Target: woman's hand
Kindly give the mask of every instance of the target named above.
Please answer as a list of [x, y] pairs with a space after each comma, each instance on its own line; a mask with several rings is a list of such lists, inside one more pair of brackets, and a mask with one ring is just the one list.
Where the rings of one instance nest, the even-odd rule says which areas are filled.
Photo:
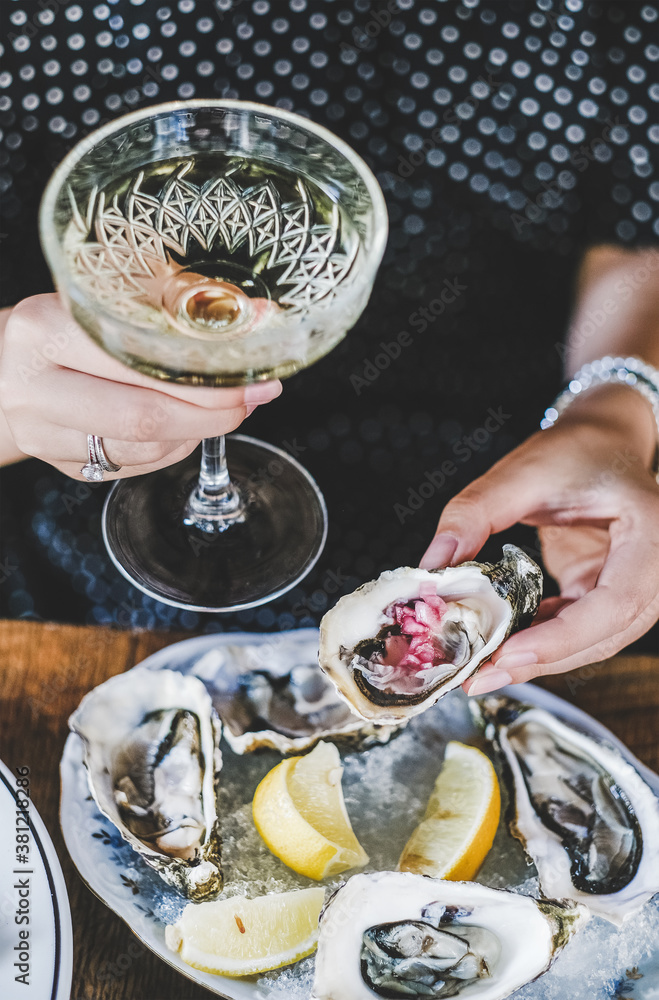
[[527, 681], [538, 675], [563, 672], [609, 657], [643, 634], [659, 619], [659, 486], [650, 471], [657, 436], [649, 405], [635, 392], [619, 386], [592, 391], [572, 405], [552, 429], [535, 434], [457, 496], [444, 508], [436, 535], [420, 564], [428, 569], [474, 558], [489, 536], [518, 522], [538, 527], [545, 566], [560, 585], [560, 596], [543, 600], [534, 625], [512, 636], [464, 687], [468, 694], [482, 694], [507, 684]]
[[153, 379], [133, 371], [105, 353], [76, 324], [55, 293], [29, 297], [13, 309], [6, 325], [0, 363], [0, 406], [16, 446], [25, 455], [41, 458], [74, 479], [83, 479], [80, 470], [87, 460], [87, 434], [101, 435], [108, 460], [122, 467], [120, 472], [106, 475], [107, 480], [149, 473], [185, 458], [203, 438], [232, 432], [259, 405], [277, 397], [282, 385], [276, 381], [240, 388], [221, 389], [185, 386]]

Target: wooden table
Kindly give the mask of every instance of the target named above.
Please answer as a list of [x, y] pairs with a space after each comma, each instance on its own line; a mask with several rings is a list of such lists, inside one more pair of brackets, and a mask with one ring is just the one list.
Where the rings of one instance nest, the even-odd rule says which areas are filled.
[[[59, 762], [67, 732], [67, 719], [87, 690], [131, 666], [162, 647], [187, 636], [170, 633], [125, 632], [34, 623], [0, 621], [0, 757], [10, 769], [26, 764], [30, 767], [33, 800], [55, 842], [69, 890], [74, 932], [74, 976], [71, 1000], [204, 1000], [210, 994], [182, 977], [141, 946], [125, 924], [107, 908], [83, 884], [65, 850], [58, 822], [59, 784]], [[659, 657], [622, 657], [546, 681], [543, 686], [590, 713], [614, 732], [649, 766], [659, 772]]]

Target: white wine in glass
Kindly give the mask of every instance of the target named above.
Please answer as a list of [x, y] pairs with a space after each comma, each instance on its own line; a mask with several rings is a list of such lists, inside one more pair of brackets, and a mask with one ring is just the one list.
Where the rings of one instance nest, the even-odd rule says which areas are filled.
[[[158, 106], [119, 118], [78, 143], [55, 171], [43, 198], [40, 221], [42, 244], [58, 288], [79, 324], [104, 349], [130, 367], [153, 377], [192, 385], [238, 386], [294, 374], [327, 354], [358, 319], [367, 302], [386, 241], [387, 221], [382, 191], [366, 165], [343, 141], [303, 118], [268, 107], [234, 101], [190, 101]], [[104, 538], [115, 564], [139, 589], [168, 604], [207, 611], [235, 610], [269, 601], [294, 586], [315, 564], [326, 537], [326, 511], [322, 496], [308, 473], [286, 453], [240, 434], [228, 438], [228, 466], [223, 438], [205, 440], [200, 459], [193, 456], [167, 469], [114, 485], [104, 509]]]

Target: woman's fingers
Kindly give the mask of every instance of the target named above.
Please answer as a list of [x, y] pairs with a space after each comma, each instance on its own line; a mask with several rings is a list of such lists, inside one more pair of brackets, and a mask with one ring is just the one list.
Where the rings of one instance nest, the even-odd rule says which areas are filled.
[[108, 480], [152, 471], [184, 458], [202, 438], [225, 434], [237, 428], [259, 403], [270, 401], [282, 392], [278, 380], [247, 387], [224, 389], [178, 385], [139, 374], [108, 355], [76, 324], [55, 293], [27, 298], [12, 311], [5, 331], [0, 369], [0, 391], [5, 415], [17, 447], [24, 454], [38, 457], [80, 480], [80, 470], [87, 460], [86, 434], [101, 435], [109, 460], [122, 467], [121, 472], [107, 475]]
[[595, 587], [609, 552], [611, 539], [608, 528], [596, 527], [589, 525], [548, 525], [539, 529], [538, 534], [541, 542], [544, 566], [549, 575], [559, 582], [562, 597], [574, 599], [579, 598]]
[[[82, 432], [125, 441], [144, 442], [196, 439], [227, 433], [237, 428], [247, 415], [246, 405], [230, 409], [210, 410], [154, 390], [126, 385], [68, 370], [59, 370], [45, 377], [41, 394], [29, 402], [30, 413], [24, 413], [21, 423], [30, 426], [35, 410], [44, 421]], [[17, 445], [27, 453], [33, 455], [36, 442], [25, 441], [25, 427], [17, 429]], [[10, 405], [7, 409], [10, 421], [17, 415]]]
[[561, 610], [568, 605], [573, 603], [574, 599], [570, 599], [559, 596], [544, 598], [540, 603], [533, 625], [538, 625], [544, 622], [549, 621], [556, 617]]
[[646, 521], [630, 530], [630, 525], [612, 534], [614, 539], [609, 556], [595, 588], [577, 600], [556, 602], [555, 616], [514, 635], [492, 656], [492, 664], [483, 667], [468, 689], [468, 694], [482, 694], [508, 683], [519, 683], [545, 673], [561, 673], [609, 657], [646, 632], [659, 615], [659, 529], [650, 522]]
[[528, 518], [542, 502], [545, 494], [546, 468], [529, 452], [526, 460], [516, 453], [500, 461], [487, 473], [472, 483], [446, 505], [440, 519], [436, 534], [420, 563], [422, 568], [436, 568], [474, 558], [491, 534], [504, 530], [519, 520]]
[[[134, 442], [103, 436], [104, 451], [109, 461], [121, 467], [119, 472], [105, 475], [106, 480], [126, 477], [162, 468], [185, 457], [198, 445], [199, 439], [178, 439], [167, 441]], [[52, 426], [45, 432], [43, 422], [35, 421], [27, 429], [24, 443], [25, 453], [54, 465], [74, 478], [81, 479], [80, 469], [88, 462], [87, 435], [76, 430]]]
[[[182, 460], [188, 456], [199, 444], [195, 441], [191, 441], [179, 443], [170, 441], [171, 448], [158, 461], [149, 461], [149, 452], [142, 456], [134, 455], [132, 461], [136, 464], [120, 463], [121, 445], [131, 447], [131, 442], [109, 442], [104, 440], [104, 446], [107, 456], [117, 464], [122, 465], [120, 471], [113, 473], [104, 473], [104, 482], [138, 476], [159, 470]], [[54, 461], [50, 456], [47, 460], [70, 478], [81, 481], [85, 480], [80, 471], [87, 460], [81, 461], [77, 459], [70, 461], [64, 460]]]
[[245, 387], [217, 388], [184, 385], [155, 379], [131, 369], [108, 354], [79, 327], [56, 294], [50, 293], [23, 300], [13, 311], [7, 326], [5, 337], [16, 357], [13, 366], [25, 383], [31, 380], [41, 379], [51, 369], [63, 368], [106, 379], [114, 383], [122, 383], [156, 391], [190, 403], [196, 406], [213, 410], [238, 408], [247, 403], [264, 403], [277, 397], [282, 391], [281, 382], [274, 380]]

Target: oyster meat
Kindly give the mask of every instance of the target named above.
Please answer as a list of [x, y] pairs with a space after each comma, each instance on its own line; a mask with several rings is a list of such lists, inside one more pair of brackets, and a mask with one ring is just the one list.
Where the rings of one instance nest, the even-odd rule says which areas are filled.
[[214, 781], [222, 763], [219, 748], [221, 725], [212, 707], [210, 696], [200, 680], [171, 670], [154, 670], [138, 667], [108, 680], [87, 694], [69, 721], [70, 728], [82, 738], [89, 786], [100, 811], [115, 825], [125, 840], [168, 882], [192, 900], [211, 899], [223, 889]]
[[543, 894], [565, 897], [586, 905], [593, 913], [619, 925], [659, 890], [659, 800], [635, 768], [617, 749], [560, 721], [549, 712], [503, 697], [492, 696], [479, 699], [472, 711], [485, 725], [486, 736], [493, 741], [504, 761], [514, 796], [514, 806], [510, 819], [511, 832], [521, 841], [537, 868]]
[[588, 918], [587, 910], [560, 902], [539, 902], [529, 897], [468, 882], [449, 882], [406, 873], [356, 874], [329, 899], [321, 915], [313, 1000], [372, 1000], [416, 997], [437, 1000], [464, 995], [475, 1000], [502, 1000], [545, 972], [579, 926]]
[[356, 743], [365, 746], [375, 743], [386, 743], [399, 726], [380, 726], [369, 723], [354, 713], [338, 694], [334, 686], [320, 669], [317, 662], [317, 641], [303, 639], [292, 645], [289, 635], [285, 644], [274, 635], [271, 641], [259, 644], [219, 646], [205, 654], [192, 667], [193, 673], [204, 681], [223, 723], [224, 735], [234, 752], [244, 754], [264, 748], [274, 749], [283, 754], [296, 753], [312, 747], [321, 740]]
[[379, 578], [342, 597], [321, 621], [319, 663], [348, 703], [365, 719], [392, 724], [424, 711], [475, 673], [514, 630], [531, 623], [542, 594], [542, 570], [519, 548], [506, 544], [499, 564], [469, 562], [442, 570], [427, 570], [407, 567], [383, 572]]

